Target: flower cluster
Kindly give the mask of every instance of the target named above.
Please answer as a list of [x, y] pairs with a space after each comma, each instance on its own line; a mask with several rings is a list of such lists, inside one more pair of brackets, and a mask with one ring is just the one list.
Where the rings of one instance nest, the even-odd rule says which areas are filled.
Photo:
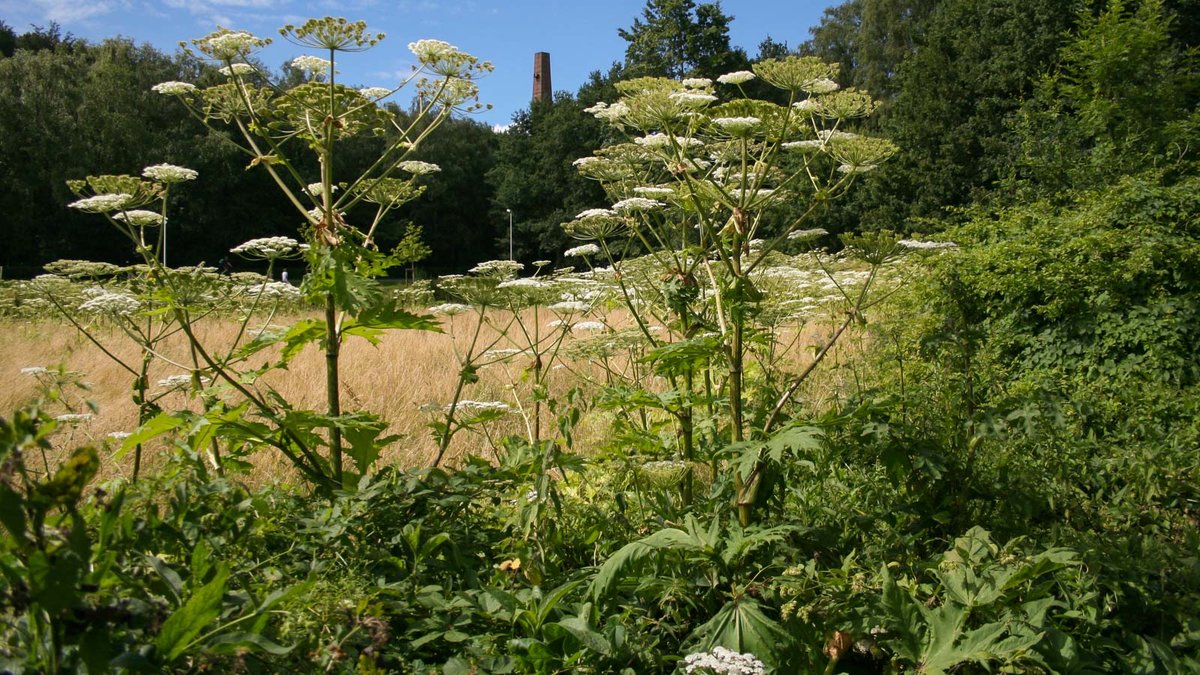
[[68, 207], [91, 213], [108, 213], [121, 210], [129, 205], [133, 199], [132, 195], [125, 193], [101, 194], [81, 199], [67, 205]]
[[254, 67], [245, 63], [231, 63], [230, 65], [217, 69], [219, 73], [227, 77], [231, 77], [248, 75], [254, 73], [255, 71]]
[[293, 238], [282, 236], [270, 237], [253, 239], [233, 248], [231, 252], [249, 259], [256, 259], [273, 260], [296, 255], [302, 250], [300, 244]]
[[493, 276], [501, 278], [508, 278], [513, 276], [524, 268], [523, 264], [518, 262], [507, 260], [493, 260], [480, 263], [470, 269], [470, 273], [482, 276]]
[[744, 654], [736, 652], [721, 646], [716, 646], [710, 652], [690, 654], [684, 658], [684, 672], [688, 674], [703, 672], [707, 672], [717, 675], [765, 675], [765, 664], [751, 654]]
[[291, 62], [292, 67], [298, 70], [306, 71], [315, 76], [324, 75], [328, 73], [332, 65], [330, 61], [322, 58], [310, 55], [302, 55], [293, 59]]
[[198, 172], [188, 168], [170, 164], [159, 164], [144, 168], [142, 175], [147, 178], [164, 183], [180, 183], [198, 178]]
[[213, 59], [220, 61], [229, 62], [235, 58], [247, 56], [253, 49], [264, 46], [270, 43], [270, 39], [261, 39], [248, 32], [242, 31], [233, 31], [226, 29], [221, 29], [205, 37], [192, 42], [201, 52]]
[[171, 95], [182, 96], [196, 91], [197, 87], [190, 83], [178, 81], [168, 81], [152, 86], [151, 91], [164, 95]]
[[414, 175], [425, 175], [433, 173], [440, 172], [441, 168], [436, 164], [415, 160], [401, 161], [397, 166], [398, 168]]
[[135, 227], [153, 227], [165, 224], [166, 220], [161, 214], [147, 210], [138, 209], [121, 212], [113, 216], [114, 220], [126, 223]]
[[480, 63], [477, 58], [444, 41], [429, 39], [424, 39], [409, 44], [408, 47], [423, 66], [433, 72], [446, 77], [453, 77], [457, 78], [470, 77], [476, 71], [491, 71], [491, 64], [486, 62]]
[[427, 308], [430, 313], [437, 315], [441, 315], [452, 316], [470, 311], [470, 306], [465, 304], [455, 303], [445, 303]]
[[585, 244], [580, 246], [569, 249], [564, 252], [564, 257], [585, 257], [589, 255], [599, 254], [600, 248], [595, 244]]
[[897, 242], [901, 247], [917, 250], [937, 250], [958, 248], [956, 243], [945, 241], [922, 241], [905, 239]]
[[[511, 406], [505, 403], [498, 401], [489, 401], [459, 400], [455, 409], [461, 412], [473, 413], [477, 414], [485, 412], [507, 412], [511, 410]], [[446, 413], [450, 411], [451, 406], [445, 406]]]
[[724, 84], [730, 84], [737, 85], [745, 83], [755, 79], [755, 73], [748, 71], [736, 71], [722, 75], [717, 78], [717, 82]]
[[128, 316], [136, 312], [142, 304], [134, 297], [116, 292], [103, 291], [79, 306], [78, 310], [114, 316]]

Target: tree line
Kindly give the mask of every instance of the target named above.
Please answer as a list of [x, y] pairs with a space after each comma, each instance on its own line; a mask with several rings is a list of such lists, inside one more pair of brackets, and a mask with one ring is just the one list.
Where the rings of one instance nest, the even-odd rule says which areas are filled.
[[[628, 43], [624, 59], [596, 72], [575, 92], [561, 91], [518, 112], [501, 134], [469, 118], [443, 124], [420, 150], [420, 158], [443, 167], [427, 193], [380, 227], [381, 245], [398, 243], [410, 222], [420, 226], [433, 254], [423, 263], [427, 273], [454, 272], [508, 252], [507, 210], [513, 211], [517, 259], [557, 259], [568, 244], [560, 224], [581, 210], [605, 204], [600, 186], [579, 176], [571, 163], [613, 140], [585, 108], [615, 98], [614, 81], [634, 76], [715, 77], [761, 60], [799, 52], [842, 64], [841, 82], [867, 90], [883, 103], [870, 131], [893, 139], [901, 151], [846, 200], [829, 204], [818, 223], [832, 232], [877, 229], [932, 233], [954, 224], [972, 206], [1059, 195], [1066, 187], [1109, 180], [1127, 163], [1166, 152], [1194, 127], [1197, 86], [1193, 65], [1200, 28], [1200, 0], [849, 0], [828, 9], [807, 40], [794, 47], [765, 35], [754, 57], [729, 42], [730, 15], [716, 2], [648, 0], [641, 14], [618, 33]], [[37, 274], [42, 264], [62, 257], [126, 262], [104, 224], [70, 210], [65, 180], [100, 173], [135, 173], [145, 166], [166, 161], [198, 169], [203, 179], [179, 195], [171, 210], [169, 263], [213, 263], [246, 238], [292, 232], [300, 224], [260, 171], [246, 170], [246, 157], [149, 87], [168, 79], [213, 84], [221, 77], [197, 59], [116, 38], [95, 44], [63, 34], [56, 25], [19, 34], [0, 22], [0, 207], [7, 236], [0, 257], [6, 276]], [[364, 139], [338, 159], [352, 172], [387, 139]], [[1120, 44], [1094, 38], [1097, 30], [1110, 31]]]

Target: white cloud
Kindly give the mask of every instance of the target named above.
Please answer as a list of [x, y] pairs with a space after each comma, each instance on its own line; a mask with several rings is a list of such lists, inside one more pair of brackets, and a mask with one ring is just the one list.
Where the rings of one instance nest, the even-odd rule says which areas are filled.
[[41, 11], [43, 16], [46, 20], [61, 23], [71, 23], [106, 14], [114, 10], [118, 4], [113, 2], [100, 2], [82, 3], [70, 0], [36, 0], [35, 4]]
[[495, 133], [507, 133], [512, 124], [493, 124], [492, 127], [492, 131]]

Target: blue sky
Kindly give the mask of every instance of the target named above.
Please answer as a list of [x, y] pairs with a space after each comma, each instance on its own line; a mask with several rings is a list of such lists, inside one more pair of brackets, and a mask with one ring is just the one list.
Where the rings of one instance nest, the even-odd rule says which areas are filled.
[[[218, 25], [276, 38], [279, 26], [326, 14], [366, 20], [371, 28], [389, 37], [372, 51], [346, 55], [339, 65], [341, 81], [362, 86], [394, 86], [415, 62], [406, 44], [420, 38], [442, 39], [493, 63], [496, 70], [480, 82], [482, 102], [494, 104], [493, 110], [476, 114], [477, 119], [497, 126], [508, 122], [514, 112], [528, 106], [532, 90], [533, 53], [550, 51], [554, 89], [574, 92], [593, 70], [603, 70], [623, 58], [625, 43], [617, 34], [617, 29], [630, 26], [645, 6], [645, 0], [472, 0], [453, 2], [426, 0], [327, 0], [320, 2], [298, 2], [294, 0], [166, 0], [158, 3], [139, 0], [0, 0], [0, 18], [19, 33], [34, 25], [61, 24], [62, 30], [92, 41], [119, 35], [172, 52], [179, 42], [208, 34]], [[834, 0], [723, 0], [722, 11], [734, 17], [730, 30], [732, 43], [754, 56], [760, 41], [768, 35], [793, 47], [806, 39], [826, 7], [840, 3]], [[265, 63], [276, 67], [304, 51], [279, 39], [261, 55]], [[407, 103], [403, 90], [398, 96]]]

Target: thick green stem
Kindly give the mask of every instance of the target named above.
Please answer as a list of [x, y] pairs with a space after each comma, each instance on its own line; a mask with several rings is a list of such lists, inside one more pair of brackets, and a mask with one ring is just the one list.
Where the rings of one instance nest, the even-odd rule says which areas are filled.
[[[326, 343], [326, 381], [328, 414], [332, 419], [341, 416], [339, 375], [340, 337], [338, 332], [337, 311], [335, 300], [331, 294], [326, 296], [325, 316], [327, 336]], [[342, 481], [342, 439], [340, 430], [335, 424], [330, 430], [331, 463], [334, 481], [340, 485]]]

